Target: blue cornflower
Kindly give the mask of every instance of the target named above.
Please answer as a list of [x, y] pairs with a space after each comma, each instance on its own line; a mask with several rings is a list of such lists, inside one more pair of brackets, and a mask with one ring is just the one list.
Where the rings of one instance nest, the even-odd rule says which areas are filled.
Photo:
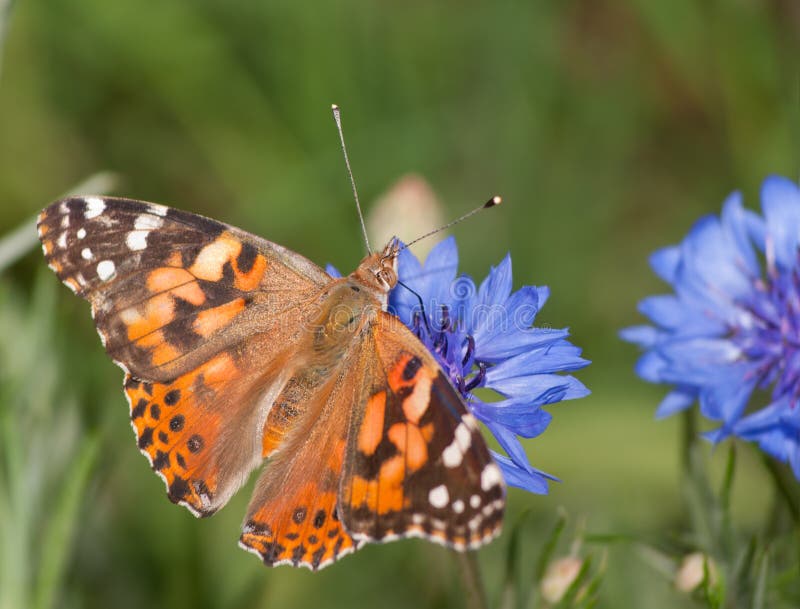
[[[659, 418], [686, 409], [697, 401], [702, 414], [720, 425], [705, 436], [716, 443], [732, 435], [758, 443], [765, 452], [791, 465], [796, 477], [800, 480], [800, 382], [800, 192], [800, 187], [783, 177], [770, 177], [764, 181], [761, 192], [763, 216], [743, 208], [741, 195], [735, 192], [725, 201], [721, 216], [709, 215], [697, 221], [681, 244], [656, 251], [649, 260], [654, 271], [674, 288], [674, 294], [646, 297], [638, 307], [656, 326], [636, 326], [622, 331], [622, 338], [646, 349], [636, 366], [637, 374], [648, 381], [675, 385], [656, 410]], [[755, 390], [769, 391], [766, 407], [749, 403]]]
[[[572, 376], [557, 373], [581, 369], [590, 362], [580, 357], [581, 350], [567, 341], [568, 331], [532, 327], [536, 315], [548, 298], [549, 290], [543, 287], [526, 286], [512, 293], [511, 257], [507, 255], [477, 288], [472, 279], [465, 275], [457, 276], [458, 254], [455, 239], [451, 237], [441, 242], [431, 251], [423, 266], [407, 248], [400, 252], [398, 262], [398, 278], [408, 288], [398, 285], [389, 295], [389, 310], [399, 317], [429, 349], [460, 392], [476, 417], [492, 432], [508, 456], [492, 453], [509, 484], [536, 493], [547, 493], [547, 479], [556, 479], [531, 466], [518, 437], [533, 438], [542, 433], [550, 423], [551, 415], [541, 407], [561, 400], [583, 397], [589, 393], [585, 386]], [[473, 392], [478, 388], [488, 390], [479, 399]], [[493, 392], [496, 401], [485, 401]]]

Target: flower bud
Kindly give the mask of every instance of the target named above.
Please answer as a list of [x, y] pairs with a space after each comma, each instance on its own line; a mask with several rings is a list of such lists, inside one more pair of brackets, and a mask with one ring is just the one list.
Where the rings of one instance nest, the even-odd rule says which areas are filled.
[[695, 552], [685, 556], [675, 576], [675, 585], [678, 590], [686, 593], [691, 592], [701, 585], [704, 579], [705, 575], [704, 563], [707, 561], [710, 584], [714, 585], [717, 580], [716, 566], [710, 557], [701, 552]]
[[541, 582], [541, 592], [543, 599], [549, 603], [558, 603], [563, 597], [566, 592], [576, 579], [584, 562], [576, 557], [566, 557], [554, 561], [548, 567]]

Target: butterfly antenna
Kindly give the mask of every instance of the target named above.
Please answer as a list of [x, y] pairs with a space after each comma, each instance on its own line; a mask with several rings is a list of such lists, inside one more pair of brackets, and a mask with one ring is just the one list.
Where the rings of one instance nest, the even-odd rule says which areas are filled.
[[343, 133], [339, 106], [333, 103], [332, 109], [338, 132], [345, 162], [357, 208], [365, 243], [369, 254], [373, 254], [369, 242], [364, 217], [361, 208], [355, 183], [348, 156]]
[[454, 220], [413, 240], [399, 248], [398, 252], [409, 247], [414, 244], [424, 239], [436, 234], [453, 226], [481, 211], [501, 204], [503, 199], [499, 196], [495, 195], [482, 205]]

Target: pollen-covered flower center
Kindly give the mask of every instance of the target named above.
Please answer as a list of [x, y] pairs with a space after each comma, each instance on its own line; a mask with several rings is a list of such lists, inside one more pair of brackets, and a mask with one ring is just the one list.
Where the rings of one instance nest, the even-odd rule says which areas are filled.
[[453, 319], [447, 306], [441, 305], [441, 319], [437, 322], [430, 320], [426, 314], [420, 311], [414, 311], [412, 329], [418, 338], [428, 347], [464, 398], [468, 398], [471, 391], [485, 384], [486, 364], [475, 360], [475, 341], [473, 336], [463, 331], [459, 322]]
[[768, 280], [759, 279], [755, 281], [753, 293], [746, 302], [741, 303], [744, 313], [742, 323], [732, 331], [731, 338], [746, 359], [756, 365], [750, 375], [755, 377], [756, 384], [763, 388], [776, 383], [775, 391], [776, 397], [792, 392], [796, 398], [800, 389], [800, 335], [800, 278], [797, 271], [786, 272], [770, 269]]

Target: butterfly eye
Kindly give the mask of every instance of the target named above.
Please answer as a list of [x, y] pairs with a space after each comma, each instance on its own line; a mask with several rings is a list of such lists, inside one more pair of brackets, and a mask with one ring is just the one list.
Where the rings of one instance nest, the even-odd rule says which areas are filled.
[[396, 274], [393, 269], [388, 267], [384, 267], [376, 273], [376, 277], [380, 283], [384, 284], [390, 289], [394, 287], [397, 282], [397, 278]]

